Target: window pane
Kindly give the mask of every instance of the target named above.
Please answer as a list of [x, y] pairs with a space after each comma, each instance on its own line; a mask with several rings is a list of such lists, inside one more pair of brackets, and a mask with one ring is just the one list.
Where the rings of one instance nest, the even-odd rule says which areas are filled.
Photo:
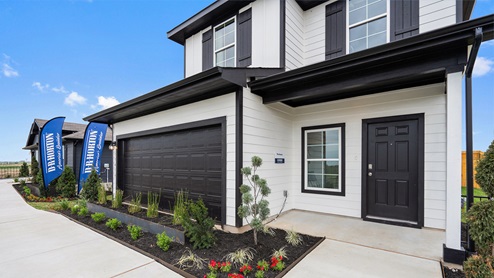
[[337, 161], [326, 161], [324, 165], [324, 173], [327, 174], [335, 174], [335, 175], [339, 174], [339, 162]]
[[383, 33], [377, 34], [369, 37], [368, 42], [368, 46], [369, 48], [372, 47], [384, 44], [385, 42], [386, 44], [386, 34], [384, 31]]
[[224, 47], [224, 42], [222, 37], [218, 38], [219, 37], [216, 37], [215, 42], [215, 49], [219, 49], [223, 47]]
[[307, 159], [319, 159], [323, 158], [323, 147], [321, 146], [308, 146], [307, 149]]
[[231, 21], [226, 23], [226, 26], [224, 28], [224, 32], [227, 33], [234, 32], [234, 22], [233, 20]]
[[371, 1], [374, 3], [369, 4], [368, 9], [368, 18], [370, 18], [386, 13], [387, 7], [386, 0], [379, 0], [375, 1]]
[[225, 51], [225, 59], [231, 59], [235, 57], [235, 53], [234, 52], [235, 48], [233, 46], [228, 48]]
[[322, 161], [309, 161], [307, 165], [308, 165], [307, 167], [308, 169], [307, 170], [309, 174], [322, 174], [323, 172], [323, 166], [324, 162]]
[[366, 4], [366, 0], [350, 0], [349, 3], [349, 10], [352, 11], [359, 8], [364, 7]]
[[349, 24], [351, 25], [367, 19], [366, 14], [366, 8], [364, 7], [349, 12]]
[[225, 51], [221, 51], [216, 53], [216, 57], [217, 65], [219, 62], [223, 62], [225, 59], [225, 54], [224, 56]]
[[233, 67], [235, 66], [235, 62], [234, 58], [233, 58], [226, 60], [224, 66], [225, 67]]
[[224, 46], [234, 43], [235, 37], [235, 36], [234, 32], [231, 32], [225, 35], [224, 43], [226, 45]]
[[326, 145], [325, 148], [325, 157], [323, 158], [330, 159], [338, 159], [339, 157], [339, 146], [337, 145]]
[[338, 144], [339, 142], [339, 131], [336, 129], [333, 129], [325, 131], [324, 138], [325, 136], [325, 144]]
[[321, 175], [313, 174], [309, 174], [308, 177], [308, 182], [307, 186], [309, 187], [318, 188], [322, 188], [323, 182], [323, 176]]
[[310, 145], [321, 145], [322, 143], [322, 133], [320, 132], [308, 132], [307, 135], [307, 144]]
[[351, 42], [350, 43], [350, 53], [360, 51], [366, 49], [366, 38], [358, 40]]
[[368, 34], [369, 36], [375, 34], [386, 31], [386, 17], [380, 19], [372, 21], [368, 23]]
[[338, 175], [324, 175], [324, 188], [333, 189], [339, 189], [339, 186]]
[[367, 36], [367, 32], [366, 28], [367, 28], [366, 24], [364, 24], [350, 29], [350, 41], [358, 40], [359, 39], [364, 38]]

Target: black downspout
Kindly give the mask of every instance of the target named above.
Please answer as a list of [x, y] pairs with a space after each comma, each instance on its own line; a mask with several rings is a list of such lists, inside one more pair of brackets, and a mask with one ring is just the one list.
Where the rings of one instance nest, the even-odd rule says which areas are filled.
[[[475, 28], [475, 38], [465, 72], [466, 72], [465, 107], [466, 105], [466, 166], [467, 206], [467, 212], [474, 203], [474, 196], [473, 183], [474, 179], [473, 174], [473, 138], [472, 103], [472, 74], [475, 62], [483, 38], [482, 27]], [[468, 236], [468, 251], [473, 252], [475, 248], [474, 242], [471, 238], [469, 233]]]

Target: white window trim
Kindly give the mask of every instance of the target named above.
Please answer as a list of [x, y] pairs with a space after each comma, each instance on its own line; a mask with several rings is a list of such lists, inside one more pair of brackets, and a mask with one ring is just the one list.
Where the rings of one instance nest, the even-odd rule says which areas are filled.
[[[236, 52], [237, 43], [236, 38], [237, 40], [237, 20], [236, 16], [234, 16], [220, 23], [213, 27], [212, 32], [213, 30], [213, 65], [217, 67], [216, 58], [216, 53], [228, 48], [232, 46], [233, 44], [234, 50], [234, 67], [236, 67], [236, 63], [237, 57], [236, 58], [237, 50]], [[232, 20], [233, 20], [234, 28], [234, 42], [217, 50], [216, 51], [215, 45], [216, 47], [215, 41], [216, 43], [216, 34], [215, 29], [222, 25]]]
[[349, 22], [349, 15], [350, 17], [349, 10], [349, 0], [346, 0], [346, 24], [346, 53], [350, 55], [350, 28], [355, 27], [360, 25], [380, 18], [386, 16], [386, 43], [390, 42], [390, 3], [391, 0], [387, 0], [386, 13], [384, 14], [379, 15], [361, 22], [350, 25]]
[[[304, 130], [304, 189], [308, 191], [323, 191], [330, 192], [341, 193], [343, 189], [342, 178], [342, 165], [343, 161], [342, 154], [342, 127], [327, 127], [329, 128], [311, 129]], [[338, 130], [338, 140], [339, 138], [338, 147], [338, 159], [308, 159], [307, 157], [308, 153], [307, 148], [307, 136], [309, 132], [319, 132], [327, 130]], [[338, 174], [338, 189], [322, 188], [312, 187], [308, 186], [308, 161], [339, 161]]]

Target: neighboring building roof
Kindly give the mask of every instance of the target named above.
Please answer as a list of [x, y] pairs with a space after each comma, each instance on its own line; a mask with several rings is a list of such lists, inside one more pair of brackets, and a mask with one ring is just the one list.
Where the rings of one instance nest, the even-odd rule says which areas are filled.
[[[84, 134], [87, 124], [74, 123], [70, 122], [64, 122], [62, 129], [62, 139], [81, 140], [84, 138]], [[41, 129], [48, 121], [44, 119], [35, 119], [31, 127], [26, 144], [26, 146], [22, 149], [29, 150], [38, 150], [38, 142], [35, 141]], [[108, 127], [106, 135], [105, 141], [112, 141], [112, 131]]]
[[241, 87], [246, 87], [247, 79], [251, 77], [262, 77], [271, 75], [282, 71], [282, 69], [276, 68], [267, 69], [263, 68], [225, 68], [215, 67], [159, 89], [84, 118], [84, 120], [89, 121], [100, 122], [109, 124], [134, 118], [169, 109], [179, 106], [207, 99], [225, 94], [234, 92]]
[[252, 92], [262, 97], [264, 103], [281, 102], [293, 107], [381, 92], [429, 84], [444, 82], [448, 72], [462, 71], [467, 61], [467, 46], [473, 43], [476, 27], [483, 27], [484, 41], [493, 39], [494, 16], [490, 15], [439, 29], [336, 58], [296, 69], [253, 81], [248, 84]]
[[[171, 30], [167, 32], [168, 38], [182, 45], [184, 45], [187, 38], [210, 26], [216, 22], [220, 22], [226, 19], [243, 7], [256, 0], [217, 0], [182, 23]], [[458, 7], [457, 11], [463, 13], [459, 17], [460, 21], [470, 19], [471, 14], [476, 0], [463, 0], [461, 1], [457, 1]], [[295, 0], [304, 11], [326, 2], [328, 0]]]

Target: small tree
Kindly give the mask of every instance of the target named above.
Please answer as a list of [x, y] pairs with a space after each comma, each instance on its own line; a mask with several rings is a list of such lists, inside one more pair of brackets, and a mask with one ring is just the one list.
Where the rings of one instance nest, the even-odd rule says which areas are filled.
[[39, 172], [39, 164], [37, 160], [36, 161], [36, 156], [33, 154], [31, 158], [31, 171], [32, 177], [34, 177], [36, 179]]
[[487, 200], [475, 203], [467, 213], [467, 222], [469, 225], [469, 233], [476, 244], [478, 256], [473, 256], [464, 263], [464, 269], [467, 277], [494, 277], [493, 261], [494, 259], [494, 201], [492, 198], [494, 195], [494, 140], [485, 153], [483, 158], [479, 162], [476, 168], [477, 173], [475, 177], [477, 182], [483, 190], [491, 198]]
[[71, 167], [65, 167], [64, 171], [58, 179], [56, 186], [56, 190], [62, 197], [67, 198], [71, 198], [75, 196], [76, 192], [76, 180], [75, 175]]
[[238, 210], [238, 215], [246, 220], [253, 230], [254, 240], [254, 244], [257, 245], [257, 232], [263, 230], [264, 226], [263, 220], [266, 220], [270, 213], [269, 202], [265, 199], [271, 192], [266, 180], [261, 178], [256, 174], [257, 170], [262, 164], [262, 159], [257, 156], [253, 156], [251, 160], [252, 164], [251, 167], [245, 167], [240, 170], [249, 183], [249, 185], [242, 184], [240, 187], [240, 191], [242, 194], [242, 204]]
[[101, 180], [97, 173], [95, 169], [93, 169], [87, 179], [83, 185], [81, 196], [85, 199], [89, 201], [97, 201], [98, 197], [98, 187], [101, 186]]
[[22, 162], [24, 163], [22, 164], [19, 172], [19, 177], [28, 177], [29, 175], [29, 168], [26, 162]]

